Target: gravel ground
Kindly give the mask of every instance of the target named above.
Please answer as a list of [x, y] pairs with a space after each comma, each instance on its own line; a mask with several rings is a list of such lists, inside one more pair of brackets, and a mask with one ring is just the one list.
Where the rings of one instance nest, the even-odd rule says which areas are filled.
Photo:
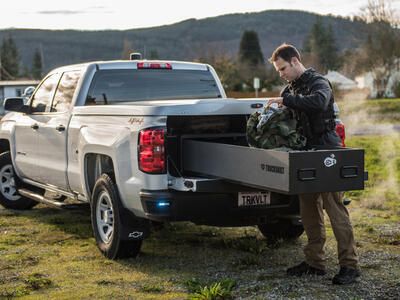
[[[194, 260], [182, 260], [183, 270], [187, 270], [188, 263], [192, 268], [197, 277], [204, 281], [215, 282], [225, 279], [230, 279], [236, 281], [236, 286], [233, 291], [233, 299], [400, 299], [400, 245], [378, 244], [374, 238], [366, 236], [358, 237], [358, 250], [362, 275], [356, 283], [345, 286], [332, 285], [332, 279], [338, 270], [336, 255], [336, 242], [329, 227], [327, 231], [328, 236], [326, 248], [328, 275], [322, 276], [287, 277], [285, 273], [287, 268], [302, 261], [303, 257], [302, 248], [306, 241], [304, 235], [296, 242], [282, 242], [273, 247], [267, 246], [254, 229], [248, 229], [244, 238], [233, 238], [231, 242], [220, 243], [221, 233], [231, 234], [230, 229], [219, 229], [215, 238], [206, 237], [196, 240], [196, 227], [192, 227], [190, 236], [182, 235], [179, 231], [175, 232], [180, 243], [196, 245], [203, 254], [199, 256], [193, 255]], [[395, 232], [400, 232], [392, 226], [382, 226], [381, 233], [386, 236]], [[254, 238], [258, 241], [249, 246], [244, 240]], [[200, 264], [202, 269], [197, 270]]]
[[334, 268], [329, 268], [328, 274], [322, 277], [316, 276], [308, 276], [289, 278], [285, 276], [283, 270], [277, 274], [278, 270], [262, 269], [256, 271], [255, 273], [262, 282], [254, 282], [240, 288], [236, 299], [285, 299], [289, 298], [296, 299], [400, 299], [400, 290], [399, 271], [393, 272], [395, 268], [400, 269], [400, 254], [395, 255], [378, 251], [363, 253], [360, 258], [361, 262], [362, 275], [357, 283], [346, 286], [339, 286], [331, 284], [331, 280], [336, 271]]

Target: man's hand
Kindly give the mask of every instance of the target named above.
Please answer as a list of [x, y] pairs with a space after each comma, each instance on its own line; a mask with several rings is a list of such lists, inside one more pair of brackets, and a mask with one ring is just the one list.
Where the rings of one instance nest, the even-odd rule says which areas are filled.
[[273, 98], [268, 98], [268, 101], [267, 106], [268, 108], [271, 104], [276, 103], [277, 103], [279, 107], [283, 106], [283, 97], [271, 97]]

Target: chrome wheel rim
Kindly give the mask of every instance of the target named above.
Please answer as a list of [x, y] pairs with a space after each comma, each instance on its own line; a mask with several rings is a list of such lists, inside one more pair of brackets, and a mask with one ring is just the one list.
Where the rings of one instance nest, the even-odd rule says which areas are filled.
[[3, 166], [0, 170], [0, 186], [1, 194], [7, 199], [11, 201], [15, 201], [20, 199], [22, 197], [18, 194], [15, 180], [15, 176], [13, 168], [11, 164], [10, 164]]
[[97, 228], [101, 239], [104, 243], [108, 243], [112, 240], [114, 229], [114, 214], [113, 207], [111, 199], [109, 195], [106, 191], [103, 191], [99, 194], [97, 203], [96, 212]]

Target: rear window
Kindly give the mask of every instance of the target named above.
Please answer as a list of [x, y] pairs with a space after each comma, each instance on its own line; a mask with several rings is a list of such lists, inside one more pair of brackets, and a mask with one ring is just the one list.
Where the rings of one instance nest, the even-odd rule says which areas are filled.
[[103, 105], [137, 101], [155, 100], [213, 98], [221, 97], [218, 87], [212, 75], [209, 71], [192, 70], [151, 69], [131, 69], [125, 70], [100, 70], [96, 72], [90, 88], [86, 102], [86, 105]]

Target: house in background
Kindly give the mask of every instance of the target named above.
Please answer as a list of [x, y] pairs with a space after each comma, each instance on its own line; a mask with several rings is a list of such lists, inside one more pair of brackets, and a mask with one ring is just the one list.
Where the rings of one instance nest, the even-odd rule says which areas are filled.
[[328, 79], [331, 83], [333, 85], [335, 85], [338, 89], [343, 90], [348, 90], [357, 88], [357, 82], [354, 81], [335, 71], [328, 71], [328, 72], [324, 77]]
[[14, 81], [0, 81], [0, 101], [2, 101], [6, 98], [11, 97], [21, 97], [27, 87], [32, 86], [36, 87], [38, 85], [39, 81], [35, 80], [16, 80]]
[[0, 81], [0, 118], [4, 115], [4, 111], [3, 104], [5, 98], [14, 97], [22, 97], [23, 94], [26, 88], [31, 86], [36, 87], [39, 83], [41, 81], [33, 80], [17, 80], [13, 81]]

